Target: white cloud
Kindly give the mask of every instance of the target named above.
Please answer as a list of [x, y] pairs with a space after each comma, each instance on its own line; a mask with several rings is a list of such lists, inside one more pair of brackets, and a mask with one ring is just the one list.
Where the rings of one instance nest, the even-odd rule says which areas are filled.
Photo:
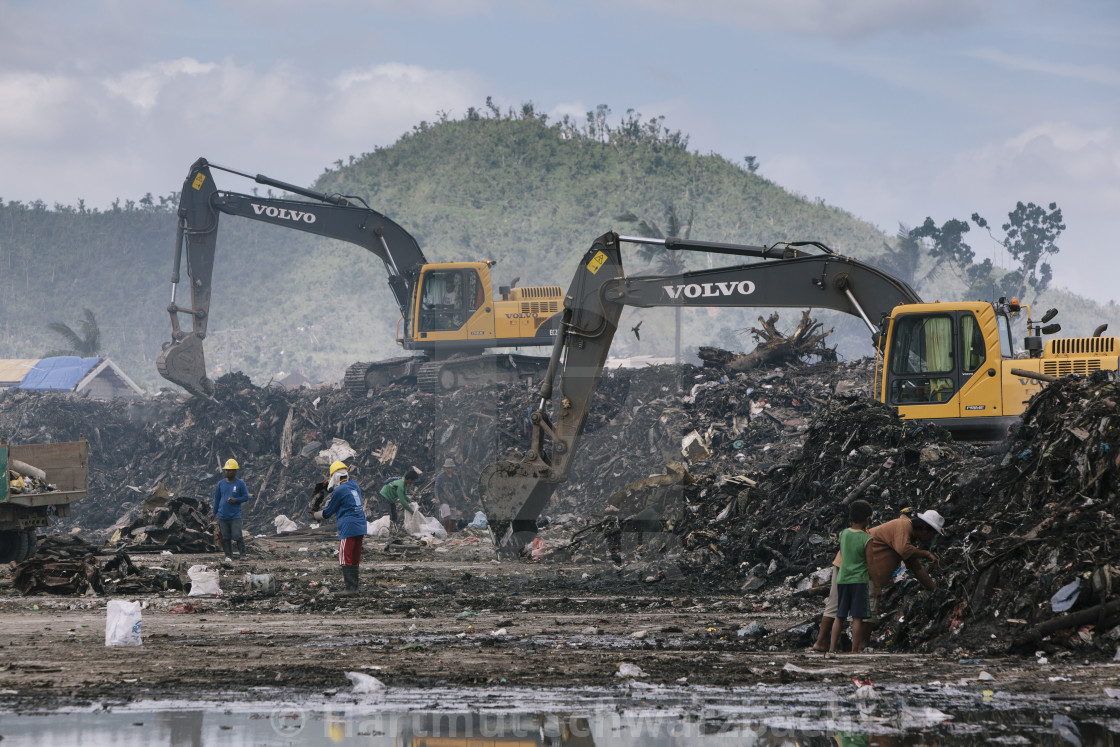
[[990, 62], [1004, 68], [1017, 71], [1036, 72], [1054, 76], [1075, 79], [1115, 87], [1120, 85], [1120, 70], [1102, 65], [1078, 65], [1050, 62], [1034, 58], [1008, 54], [994, 49], [977, 49], [966, 53], [973, 58]]
[[[855, 169], [827, 162], [799, 163], [798, 159], [773, 159], [764, 163], [765, 174], [784, 186], [813, 195], [814, 188], [820, 190], [830, 204], [838, 205], [894, 234], [899, 221], [913, 227], [929, 216], [938, 224], [953, 218], [967, 220], [976, 211], [988, 220], [996, 234], [1017, 202], [1058, 203], [1067, 228], [1057, 242], [1062, 252], [1053, 264], [1056, 285], [1103, 300], [1118, 297], [1112, 277], [1120, 270], [1120, 256], [1112, 251], [1117, 230], [1116, 205], [1120, 204], [1120, 128], [1086, 128], [1067, 122], [1044, 122], [1003, 138], [943, 158], [918, 152], [886, 154]], [[1005, 263], [996, 245], [982, 233], [973, 232], [970, 242], [980, 259], [991, 257]]]
[[0, 73], [0, 101], [5, 102], [0, 109], [0, 141], [31, 143], [45, 142], [63, 132], [68, 125], [67, 120], [67, 111], [74, 97], [80, 95], [79, 87], [75, 81], [65, 76], [34, 73]]
[[1004, 3], [993, 0], [942, 0], [938, 2], [925, 2], [890, 0], [696, 0], [683, 4], [675, 0], [616, 0], [621, 4], [650, 13], [729, 24], [757, 31], [781, 32], [829, 38], [860, 38], [892, 31], [927, 33], [970, 25], [998, 9]]
[[957, 154], [933, 179], [934, 189], [953, 188], [976, 200], [1010, 202], [1003, 212], [1012, 209], [1016, 200], [1031, 201], [1041, 204], [1056, 200], [1061, 207], [1076, 206], [1079, 212], [1102, 217], [1115, 215], [1115, 205], [1120, 204], [1120, 131], [1115, 128], [1086, 129], [1067, 122], [1048, 122], [1033, 126], [1010, 138]]
[[156, 106], [160, 91], [171, 81], [180, 75], [191, 76], [199, 76], [213, 71], [217, 66], [213, 63], [202, 63], [189, 57], [177, 60], [163, 61], [127, 72], [114, 78], [106, 79], [103, 84], [110, 94], [122, 98], [145, 113]]
[[[462, 116], [469, 107], [478, 105], [485, 97], [480, 93], [485, 86], [472, 73], [460, 71], [433, 70], [413, 65], [389, 63], [344, 72], [331, 82], [331, 92], [324, 100], [323, 122], [330, 132], [344, 141], [355, 143], [349, 151], [334, 149], [333, 154], [368, 152], [375, 145], [392, 139], [421, 121], [433, 121], [441, 110], [453, 117]], [[370, 141], [371, 126], [373, 131], [381, 133], [376, 143]]]
[[0, 108], [0, 198], [72, 204], [84, 198], [90, 207], [106, 208], [115, 198], [137, 199], [149, 190], [160, 196], [178, 190], [189, 165], [200, 155], [245, 171], [264, 173], [297, 184], [309, 184], [334, 160], [390, 144], [422, 119], [433, 120], [444, 110], [457, 117], [484, 99], [483, 86], [471, 73], [392, 64], [353, 69], [328, 82], [284, 64], [262, 71], [227, 60], [217, 64], [180, 59], [136, 67], [106, 80], [78, 73], [67, 76], [0, 74], [0, 100], [17, 104]]

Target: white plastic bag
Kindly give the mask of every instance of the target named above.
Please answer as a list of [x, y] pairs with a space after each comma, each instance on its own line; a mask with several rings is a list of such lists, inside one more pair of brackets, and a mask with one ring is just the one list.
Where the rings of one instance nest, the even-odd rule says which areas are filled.
[[372, 676], [361, 672], [350, 671], [345, 673], [346, 677], [352, 682], [352, 693], [362, 694], [367, 693], [375, 693], [384, 691], [387, 687], [383, 682]]
[[438, 519], [431, 517], [421, 516], [422, 522], [420, 533], [422, 535], [429, 535], [439, 539], [446, 539], [448, 534], [444, 526]]
[[410, 510], [404, 510], [403, 527], [408, 534], [416, 534], [420, 532], [422, 524], [423, 517], [415, 503], [410, 503]]
[[191, 589], [188, 596], [219, 596], [221, 592], [219, 585], [219, 574], [217, 570], [212, 571], [205, 565], [195, 565], [188, 569], [188, 576], [191, 581]]
[[433, 536], [439, 539], [446, 539], [448, 535], [441, 522], [437, 518], [424, 516], [420, 511], [416, 503], [411, 503], [412, 510], [406, 511], [403, 523], [405, 531], [416, 537]]
[[372, 522], [367, 522], [367, 535], [375, 537], [386, 537], [390, 535], [391, 516], [386, 515]]
[[105, 646], [142, 646], [141, 631], [142, 618], [140, 602], [131, 602], [120, 600], [109, 600], [107, 607], [107, 614], [105, 640]]
[[276, 534], [282, 534], [288, 532], [293, 532], [298, 530], [298, 525], [292, 520], [285, 515], [279, 515], [274, 518], [274, 523], [276, 530]]
[[488, 519], [482, 511], [477, 511], [473, 519], [468, 526], [473, 529], [478, 529], [480, 530], [488, 528]]

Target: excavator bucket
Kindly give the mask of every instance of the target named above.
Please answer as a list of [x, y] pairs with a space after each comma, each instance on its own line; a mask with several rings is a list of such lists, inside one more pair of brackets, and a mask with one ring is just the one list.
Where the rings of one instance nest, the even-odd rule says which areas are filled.
[[212, 381], [206, 376], [206, 372], [202, 342], [197, 334], [191, 333], [179, 341], [167, 344], [157, 359], [156, 365], [161, 375], [168, 380], [182, 387], [196, 396], [212, 399], [214, 389]]
[[522, 547], [532, 541], [536, 533], [536, 520], [560, 483], [544, 476], [532, 465], [519, 461], [501, 460], [485, 467], [479, 476], [479, 494], [482, 498], [483, 509], [489, 521], [492, 538], [500, 553], [516, 556]]

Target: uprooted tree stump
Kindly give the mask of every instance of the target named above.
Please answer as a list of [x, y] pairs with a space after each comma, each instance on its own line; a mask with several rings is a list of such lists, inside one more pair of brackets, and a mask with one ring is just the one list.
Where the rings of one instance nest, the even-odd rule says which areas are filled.
[[750, 331], [757, 344], [754, 350], [747, 354], [735, 355], [713, 348], [701, 348], [698, 356], [710, 364], [726, 368], [731, 371], [744, 372], [762, 366], [778, 364], [785, 362], [801, 362], [815, 356], [820, 360], [837, 361], [836, 349], [827, 347], [823, 342], [834, 330], [822, 331], [823, 325], [810, 317], [810, 310], [805, 310], [798, 326], [788, 337], [775, 328], [780, 315], [776, 311], [765, 319], [758, 317], [761, 328], [751, 328]]

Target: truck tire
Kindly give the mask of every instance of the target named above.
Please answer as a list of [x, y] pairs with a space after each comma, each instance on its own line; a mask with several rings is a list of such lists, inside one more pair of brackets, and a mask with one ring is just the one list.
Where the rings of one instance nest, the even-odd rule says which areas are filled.
[[28, 535], [25, 531], [19, 530], [7, 530], [0, 532], [0, 563], [5, 563], [15, 561], [22, 561], [25, 557], [26, 550], [28, 542]]
[[37, 545], [37, 531], [34, 527], [25, 531], [26, 539], [26, 546], [25, 553], [22, 559], [25, 560], [34, 556]]

